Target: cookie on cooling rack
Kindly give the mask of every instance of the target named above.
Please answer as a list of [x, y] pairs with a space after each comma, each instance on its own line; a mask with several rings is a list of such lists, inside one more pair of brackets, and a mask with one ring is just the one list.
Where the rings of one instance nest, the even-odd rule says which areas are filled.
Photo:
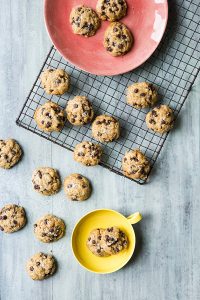
[[68, 91], [70, 86], [70, 78], [66, 71], [62, 69], [47, 69], [43, 71], [40, 77], [41, 83], [42, 86], [47, 94], [57, 95], [61, 95]]
[[94, 112], [91, 104], [87, 98], [88, 97], [82, 96], [77, 96], [72, 99], [68, 101], [66, 109], [67, 117], [68, 120], [71, 124], [76, 125], [83, 125], [88, 123], [91, 122], [94, 116]]
[[100, 146], [100, 145], [88, 141], [84, 141], [84, 142], [77, 144], [74, 149], [74, 160], [86, 166], [94, 166], [98, 164], [99, 164], [102, 154], [102, 150]]
[[155, 132], [157, 132], [161, 134], [166, 133], [172, 129], [174, 124], [174, 115], [173, 111], [169, 106], [165, 105], [161, 105], [156, 107], [146, 115], [146, 123], [147, 127]]
[[114, 118], [114, 117], [106, 115], [97, 116], [92, 125], [92, 136], [97, 140], [101, 142], [110, 142], [119, 138], [120, 132], [120, 128], [119, 121]]
[[61, 108], [58, 104], [51, 101], [49, 101], [47, 102], [38, 108], [36, 110], [34, 114], [34, 118], [39, 128], [44, 131], [49, 132], [55, 131], [59, 131], [63, 128], [65, 120], [64, 110], [62, 109]]
[[150, 171], [150, 164], [148, 160], [144, 154], [138, 149], [133, 150], [127, 151], [122, 160], [122, 170], [125, 176], [126, 176], [133, 179], [141, 179], [145, 180], [147, 177]]
[[136, 108], [142, 108], [151, 107], [156, 103], [158, 99], [158, 95], [156, 90], [154, 86], [150, 83], [144, 82], [138, 82], [140, 83], [135, 83], [129, 86], [127, 90], [127, 103], [132, 106]]

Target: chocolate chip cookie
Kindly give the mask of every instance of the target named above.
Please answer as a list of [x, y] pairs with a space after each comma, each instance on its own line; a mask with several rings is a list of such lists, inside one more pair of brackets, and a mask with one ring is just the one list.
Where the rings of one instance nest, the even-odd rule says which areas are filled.
[[62, 238], [65, 232], [65, 223], [59, 218], [51, 214], [47, 214], [39, 219], [34, 225], [34, 233], [36, 237], [36, 238], [42, 242], [47, 243], [53, 242]]
[[161, 134], [166, 133], [172, 129], [174, 124], [174, 115], [173, 111], [169, 106], [165, 105], [161, 105], [156, 107], [146, 115], [146, 123], [147, 127], [155, 132], [157, 132]]
[[115, 21], [119, 20], [126, 15], [127, 7], [125, 0], [98, 0], [97, 2], [96, 9], [99, 16], [102, 20]]
[[100, 20], [98, 16], [94, 10], [92, 8], [84, 6], [80, 6], [73, 8], [70, 15], [70, 24], [72, 25], [72, 29], [75, 34], [82, 35], [86, 37], [89, 37], [95, 35], [96, 32], [100, 26]]
[[116, 254], [125, 249], [128, 247], [128, 241], [127, 237], [123, 231], [116, 227], [112, 227], [105, 229], [102, 235], [102, 241], [104, 245], [104, 249], [105, 251], [108, 255], [112, 255]]
[[119, 138], [120, 132], [120, 126], [118, 120], [117, 121], [114, 117], [106, 115], [101, 115], [97, 117], [92, 124], [92, 136], [97, 140], [101, 142], [110, 142]]
[[91, 187], [90, 183], [88, 179], [82, 175], [78, 174], [72, 174], [65, 178], [64, 183], [64, 189], [66, 194], [68, 198], [74, 201], [81, 201], [85, 200], [89, 198], [91, 194]]
[[106, 245], [104, 241], [102, 239], [102, 235], [104, 231], [104, 229], [99, 228], [91, 231], [88, 238], [86, 242], [86, 244], [89, 250], [95, 255], [101, 257], [105, 257], [110, 255], [104, 249]]
[[6, 233], [12, 233], [17, 231], [24, 227], [24, 226], [26, 223], [26, 216], [24, 208], [19, 206], [15, 204], [6, 204], [0, 211], [0, 230]]
[[29, 276], [34, 280], [42, 280], [47, 278], [55, 273], [56, 269], [56, 263], [55, 259], [52, 255], [46, 254], [40, 252], [32, 256], [28, 261], [26, 265], [26, 270]]
[[93, 166], [99, 164], [102, 154], [102, 150], [100, 146], [100, 145], [91, 142], [85, 141], [84, 142], [77, 144], [74, 149], [74, 160], [86, 166]]
[[75, 125], [83, 125], [88, 123], [91, 122], [94, 116], [94, 112], [91, 104], [87, 98], [88, 97], [82, 96], [77, 96], [70, 100], [69, 100], [66, 108], [67, 116], [68, 121], [72, 124]]
[[66, 71], [62, 69], [47, 69], [43, 71], [40, 77], [41, 83], [42, 86], [47, 94], [57, 95], [61, 95], [68, 91], [70, 86], [70, 78]]
[[5, 169], [9, 169], [19, 162], [18, 161], [21, 159], [22, 154], [22, 150], [18, 143], [14, 140], [12, 139], [8, 139], [6, 140], [0, 140], [0, 167]]
[[145, 82], [141, 82], [139, 83], [135, 83], [128, 87], [127, 92], [127, 103], [130, 105], [135, 107], [136, 108], [142, 108], [151, 107], [157, 102], [158, 98], [157, 92], [153, 85], [149, 83]]
[[150, 171], [150, 164], [148, 160], [144, 154], [138, 149], [134, 149], [136, 150], [131, 150], [127, 152], [126, 153], [123, 158], [122, 161], [122, 168], [124, 175], [130, 178], [135, 179], [146, 179]]
[[108, 27], [105, 32], [104, 37], [104, 46], [108, 53], [113, 56], [120, 56], [126, 54], [131, 49], [133, 42], [133, 38], [131, 33], [129, 29], [123, 23], [117, 22], [112, 22]]
[[65, 110], [61, 109], [59, 105], [53, 102], [49, 101], [47, 102], [38, 108], [36, 110], [34, 114], [34, 118], [37, 125], [41, 130], [48, 132], [59, 131], [63, 128], [65, 120], [64, 111]]
[[61, 184], [60, 178], [58, 173], [55, 169], [48, 167], [39, 167], [41, 168], [37, 168], [33, 173], [32, 178], [32, 182], [34, 190], [43, 195], [45, 195], [49, 196], [54, 194], [58, 192], [60, 188]]

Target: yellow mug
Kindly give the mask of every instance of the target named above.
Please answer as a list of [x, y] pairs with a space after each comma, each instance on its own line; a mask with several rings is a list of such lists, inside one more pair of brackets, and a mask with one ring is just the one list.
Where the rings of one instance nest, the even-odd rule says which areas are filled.
[[[89, 271], [101, 274], [105, 274], [114, 272], [122, 268], [129, 261], [133, 254], [135, 247], [136, 242], [135, 233], [132, 225], [140, 221], [142, 218], [141, 214], [137, 212], [131, 215], [127, 218], [118, 212], [113, 210], [107, 209], [99, 209], [90, 212], [81, 218], [75, 226], [72, 234], [72, 238], [71, 242], [74, 255], [80, 264]], [[120, 228], [127, 236], [129, 241], [128, 248], [122, 251], [118, 254], [107, 257], [99, 257], [95, 256], [92, 252], [90, 252], [86, 245], [86, 242], [90, 232], [96, 228], [105, 228], [115, 226]]]

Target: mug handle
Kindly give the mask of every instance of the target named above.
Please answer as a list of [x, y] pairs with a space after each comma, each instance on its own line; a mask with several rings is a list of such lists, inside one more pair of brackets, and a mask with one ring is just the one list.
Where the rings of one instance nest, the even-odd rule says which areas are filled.
[[131, 214], [131, 215], [127, 217], [127, 219], [132, 225], [137, 223], [142, 220], [142, 216], [139, 212], [135, 212], [137, 213]]

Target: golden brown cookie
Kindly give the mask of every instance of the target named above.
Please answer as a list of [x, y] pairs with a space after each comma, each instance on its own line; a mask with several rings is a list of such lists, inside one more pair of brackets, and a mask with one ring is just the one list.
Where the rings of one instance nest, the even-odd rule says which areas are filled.
[[82, 96], [77, 96], [70, 100], [68, 101], [66, 109], [67, 117], [68, 120], [71, 124], [76, 125], [83, 125], [88, 123], [91, 122], [94, 116], [94, 112], [91, 104], [87, 98], [88, 97]]
[[127, 103], [130, 105], [135, 107], [136, 108], [142, 108], [151, 107], [157, 102], [158, 98], [157, 92], [153, 85], [149, 83], [145, 82], [138, 82], [140, 83], [135, 83], [129, 86], [127, 90]]
[[126, 15], [127, 7], [126, 1], [124, 0], [98, 0], [97, 2], [96, 9], [99, 16], [102, 20], [115, 21], [119, 20]]
[[119, 138], [120, 132], [120, 128], [119, 121], [114, 118], [114, 117], [106, 115], [101, 115], [97, 117], [96, 118], [92, 124], [92, 137], [101, 142], [110, 142]]
[[85, 141], [81, 143], [76, 145], [74, 149], [74, 160], [86, 166], [93, 166], [99, 164], [102, 154], [102, 150], [100, 146], [100, 145], [91, 142]]
[[172, 129], [174, 124], [174, 115], [173, 111], [169, 106], [165, 105], [161, 105], [156, 107], [146, 115], [146, 123], [147, 127], [155, 132], [157, 132], [161, 134], [166, 133]]
[[74, 201], [81, 201], [85, 200], [89, 198], [91, 194], [91, 187], [90, 183], [88, 179], [82, 175], [78, 174], [72, 174], [68, 176], [67, 176], [64, 181], [64, 189], [66, 194], [68, 198]]
[[70, 86], [70, 78], [66, 71], [62, 69], [47, 69], [43, 71], [40, 77], [41, 83], [42, 86], [47, 94], [57, 95], [61, 95], [68, 91]]
[[8, 139], [6, 140], [0, 140], [0, 167], [5, 169], [9, 169], [19, 162], [18, 161], [21, 159], [22, 154], [22, 150], [18, 143], [14, 140], [12, 139]]
[[0, 211], [0, 230], [6, 233], [12, 233], [17, 231], [24, 227], [26, 223], [26, 216], [24, 208], [19, 206], [15, 204], [6, 204]]

